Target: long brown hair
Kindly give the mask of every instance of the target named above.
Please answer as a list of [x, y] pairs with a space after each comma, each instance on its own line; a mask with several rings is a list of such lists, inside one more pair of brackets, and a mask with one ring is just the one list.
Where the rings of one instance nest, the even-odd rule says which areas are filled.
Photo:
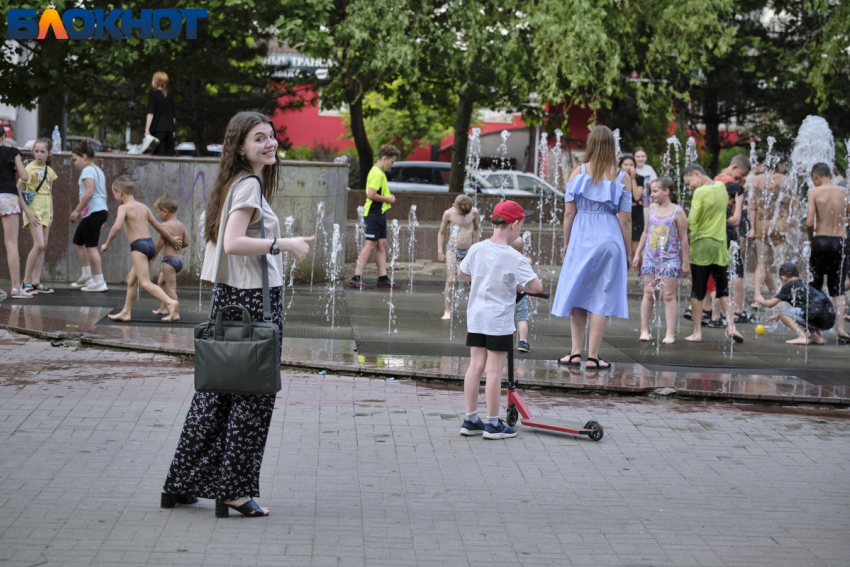
[[82, 157], [82, 156], [86, 156], [89, 160], [93, 160], [95, 156], [95, 152], [92, 146], [88, 140], [82, 140], [76, 147], [72, 149], [72, 153]]
[[[229, 122], [225, 134], [219, 168], [205, 212], [204, 241], [216, 243], [222, 214], [231, 187], [241, 175], [253, 175], [254, 171], [247, 159], [239, 158], [239, 152], [249, 132], [258, 124], [269, 124], [272, 128], [272, 136], [275, 136], [274, 126], [268, 117], [258, 112], [239, 112]], [[280, 162], [276, 154], [274, 165], [263, 167], [262, 175], [263, 195], [267, 202], [271, 203], [277, 188]]]
[[591, 176], [593, 182], [597, 182], [604, 178], [604, 175], [610, 172], [617, 162], [615, 150], [615, 140], [612, 131], [606, 126], [600, 125], [588, 134], [586, 154], [583, 163], [589, 164], [592, 171]]

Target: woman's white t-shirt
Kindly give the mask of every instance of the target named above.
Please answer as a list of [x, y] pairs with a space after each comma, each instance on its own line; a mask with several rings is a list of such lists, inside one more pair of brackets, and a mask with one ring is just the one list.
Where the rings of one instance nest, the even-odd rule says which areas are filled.
[[537, 278], [528, 259], [510, 246], [497, 244], [488, 239], [473, 245], [460, 265], [460, 269], [472, 278], [467, 313], [467, 322], [468, 332], [497, 336], [509, 335], [515, 332], [514, 320], [517, 284], [525, 285]]
[[[254, 209], [245, 235], [252, 238], [261, 238], [260, 229], [260, 211], [262, 207], [262, 215], [266, 238], [271, 248], [271, 239], [281, 237], [279, 220], [266, 199], [262, 197], [259, 182], [254, 178], [247, 178], [231, 189], [233, 198], [229, 211], [223, 210], [216, 244], [207, 241], [201, 279], [211, 282], [215, 281], [217, 260], [223, 244], [223, 233], [225, 215], [244, 208]], [[217, 282], [239, 289], [255, 289], [262, 288], [262, 276], [260, 256], [229, 255], [225, 253], [222, 257], [222, 262]], [[279, 287], [283, 285], [282, 254], [277, 255], [267, 254], [269, 287]]]

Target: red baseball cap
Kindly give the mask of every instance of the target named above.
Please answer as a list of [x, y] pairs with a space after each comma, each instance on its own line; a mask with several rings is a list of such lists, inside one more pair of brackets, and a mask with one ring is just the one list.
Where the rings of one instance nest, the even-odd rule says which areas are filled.
[[523, 219], [532, 215], [535, 211], [523, 209], [517, 202], [506, 200], [500, 202], [494, 207], [491, 218], [492, 220], [492, 216], [499, 216], [504, 220], [507, 225]]

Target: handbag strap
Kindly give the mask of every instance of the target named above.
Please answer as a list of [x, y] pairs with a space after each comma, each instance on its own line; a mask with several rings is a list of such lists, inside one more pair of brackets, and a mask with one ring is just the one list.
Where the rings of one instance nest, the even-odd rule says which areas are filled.
[[[241, 182], [247, 178], [253, 177], [258, 180], [260, 191], [260, 235], [263, 240], [265, 237], [263, 207], [262, 180], [257, 175], [243, 175], [231, 187], [226, 206], [226, 213], [222, 225], [218, 243], [220, 245], [215, 276], [213, 284], [213, 290], [217, 287], [222, 259], [224, 254], [224, 238], [226, 227], [230, 214], [230, 207], [232, 203], [233, 195], [236, 188]], [[264, 253], [260, 258], [262, 277], [263, 319], [267, 322], [272, 320], [268, 272], [268, 267], [266, 255]], [[213, 302], [211, 303], [209, 320], [211, 325], [213, 318]]]

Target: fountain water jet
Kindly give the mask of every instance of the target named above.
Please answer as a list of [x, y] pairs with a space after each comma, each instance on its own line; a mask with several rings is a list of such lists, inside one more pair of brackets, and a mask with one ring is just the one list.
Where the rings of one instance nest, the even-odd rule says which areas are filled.
[[409, 233], [408, 250], [409, 272], [409, 286], [408, 293], [413, 293], [413, 283], [414, 264], [415, 242], [416, 241], [415, 230], [419, 224], [416, 215], [417, 205], [411, 205], [408, 217], [408, 229]]

